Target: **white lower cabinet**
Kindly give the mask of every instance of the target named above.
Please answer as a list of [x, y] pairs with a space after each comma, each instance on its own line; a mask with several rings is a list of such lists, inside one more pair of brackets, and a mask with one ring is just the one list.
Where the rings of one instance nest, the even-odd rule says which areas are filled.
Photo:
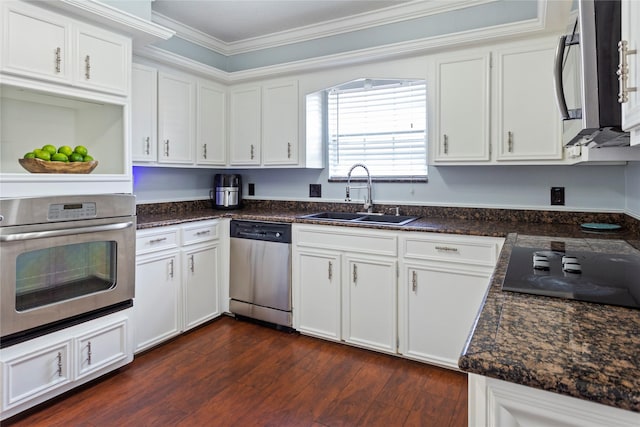
[[293, 269], [297, 272], [293, 280], [296, 285], [294, 292], [297, 296], [297, 304], [294, 310], [294, 316], [297, 312], [297, 329], [302, 332], [328, 339], [337, 341], [341, 339], [341, 254], [337, 252], [298, 250], [294, 258], [293, 263], [298, 266]]
[[138, 231], [137, 237], [136, 282], [136, 293], [134, 301], [134, 307], [136, 331], [135, 336], [135, 352], [139, 352], [159, 344], [170, 338], [220, 315], [221, 311], [220, 302], [221, 283], [226, 276], [222, 268], [223, 262], [223, 227], [228, 227], [228, 220], [212, 220], [196, 222], [176, 227], [162, 227]]
[[396, 353], [397, 331], [396, 301], [397, 287], [397, 238], [395, 232], [338, 227], [293, 224], [293, 275], [294, 327], [302, 333], [336, 341], [340, 341], [384, 352]]
[[576, 398], [474, 374], [468, 374], [468, 406], [469, 410], [468, 423], [470, 427], [596, 427], [637, 427], [640, 423], [640, 413], [628, 411]]
[[348, 277], [343, 282], [343, 338], [346, 342], [386, 352], [397, 353], [397, 316], [396, 312], [397, 302], [397, 260], [386, 257], [375, 258], [348, 254], [345, 258], [346, 273]]
[[417, 232], [406, 232], [313, 225], [293, 224], [293, 279], [294, 327], [302, 333], [393, 354], [399, 353], [408, 358], [457, 369], [457, 361], [481, 304], [503, 243], [502, 238], [467, 236]]
[[504, 239], [485, 237], [458, 236], [430, 233], [403, 233], [400, 237], [400, 248], [402, 268], [399, 295], [400, 352], [406, 357], [456, 369], [458, 359], [468, 336], [485, 294]]
[[0, 351], [0, 381], [2, 386], [0, 419], [5, 419], [124, 365], [133, 360], [132, 331], [130, 323], [131, 309], [127, 309], [5, 348]]

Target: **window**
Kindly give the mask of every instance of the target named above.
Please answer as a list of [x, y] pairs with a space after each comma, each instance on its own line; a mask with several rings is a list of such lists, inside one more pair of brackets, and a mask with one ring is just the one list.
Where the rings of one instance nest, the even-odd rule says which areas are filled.
[[[327, 91], [327, 122], [329, 178], [336, 180], [346, 179], [349, 170], [354, 163], [365, 163], [373, 178], [380, 180], [423, 180], [427, 178], [426, 101], [426, 82], [422, 80], [382, 80], [362, 79], [342, 85]], [[353, 171], [353, 176], [362, 176], [364, 171], [360, 168]]]

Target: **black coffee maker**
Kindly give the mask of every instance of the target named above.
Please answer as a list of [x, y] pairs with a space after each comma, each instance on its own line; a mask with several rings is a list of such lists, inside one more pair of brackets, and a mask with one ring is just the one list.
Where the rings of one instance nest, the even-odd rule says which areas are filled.
[[214, 209], [237, 209], [241, 207], [242, 203], [242, 183], [241, 176], [237, 174], [216, 174], [214, 177], [214, 183], [210, 195]]

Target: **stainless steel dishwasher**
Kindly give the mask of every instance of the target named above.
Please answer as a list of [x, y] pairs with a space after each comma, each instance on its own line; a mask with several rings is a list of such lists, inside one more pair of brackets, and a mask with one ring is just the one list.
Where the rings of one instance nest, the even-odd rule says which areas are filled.
[[230, 311], [235, 314], [288, 327], [292, 327], [291, 278], [291, 225], [283, 223], [232, 220], [230, 230]]

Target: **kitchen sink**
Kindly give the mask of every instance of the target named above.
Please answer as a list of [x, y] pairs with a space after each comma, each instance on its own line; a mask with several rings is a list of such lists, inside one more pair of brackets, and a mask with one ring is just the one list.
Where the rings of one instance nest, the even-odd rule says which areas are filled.
[[321, 212], [302, 216], [301, 218], [310, 219], [322, 220], [330, 222], [345, 222], [362, 223], [388, 225], [404, 225], [419, 218], [414, 216], [394, 215], [387, 215], [360, 213], [338, 212]]
[[320, 212], [322, 213], [317, 213], [303, 216], [302, 218], [317, 219], [333, 221], [349, 221], [359, 219], [365, 215], [356, 213], [344, 212]]

